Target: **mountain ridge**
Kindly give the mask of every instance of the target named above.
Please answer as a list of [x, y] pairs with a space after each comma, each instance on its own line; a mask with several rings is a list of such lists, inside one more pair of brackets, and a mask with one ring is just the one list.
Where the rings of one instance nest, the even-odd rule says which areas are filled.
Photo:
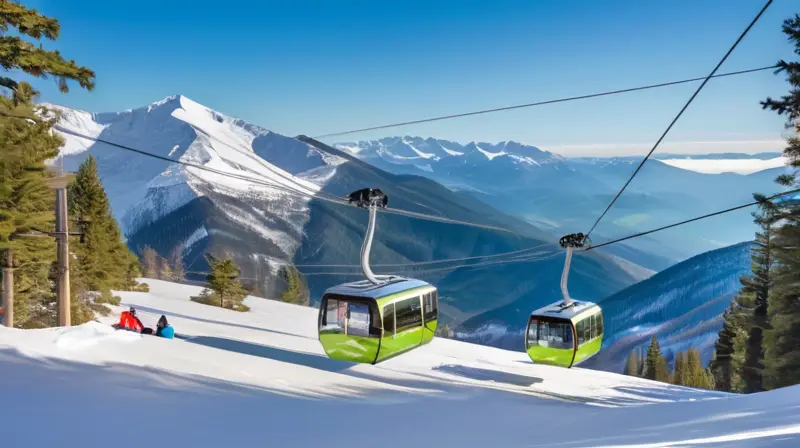
[[[285, 265], [352, 265], [330, 275], [321, 268], [303, 268], [314, 303], [325, 288], [361, 276], [359, 251], [368, 219], [364, 210], [323, 201], [319, 195], [333, 195], [340, 198], [359, 188], [379, 187], [389, 195], [391, 207], [471, 222], [510, 227], [513, 234], [379, 213], [371, 263], [407, 263], [489, 255], [540, 246], [558, 251], [555, 236], [477, 199], [459, 195], [426, 176], [390, 173], [327, 145], [286, 136], [220, 113], [178, 94], [126, 112], [92, 114], [59, 106], [65, 118], [58, 124], [70, 131], [210, 168], [214, 172], [134, 154], [99, 142], [88, 142], [67, 132], [61, 133], [68, 142], [60, 156], [67, 170], [74, 170], [90, 154], [94, 155], [113, 209], [133, 251], [149, 245], [166, 258], [178, 247], [188, 269], [200, 281], [208, 267], [203, 254], [232, 250], [243, 274], [264, 297], [276, 297], [284, 285], [279, 272]], [[550, 278], [551, 272], [560, 271], [559, 261], [526, 261], [484, 269], [447, 264], [439, 272], [423, 272], [417, 267], [408, 273], [442, 285], [444, 310], [449, 306], [453, 313], [442, 318], [456, 324], [459, 320], [515, 300], [536, 307], [539, 299], [534, 290], [541, 282], [557, 284], [557, 277]], [[647, 277], [651, 272], [624, 267], [600, 253], [576, 264], [573, 278], [580, 285], [604, 271], [608, 280], [599, 288], [609, 294]], [[478, 270], [485, 285], [495, 285], [493, 295], [471, 289], [460, 278], [462, 270]], [[517, 279], [521, 264], [552, 263], [552, 269], [527, 273], [525, 282]]]

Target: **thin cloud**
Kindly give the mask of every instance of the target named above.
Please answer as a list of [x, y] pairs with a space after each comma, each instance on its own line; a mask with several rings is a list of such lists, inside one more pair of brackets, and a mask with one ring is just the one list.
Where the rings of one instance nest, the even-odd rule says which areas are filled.
[[[787, 143], [783, 140], [777, 139], [765, 139], [763, 140], [736, 140], [665, 142], [657, 147], [656, 153], [690, 154], [712, 154], [729, 152], [751, 154], [766, 152], [781, 152]], [[598, 156], [596, 157], [618, 156], [645, 155], [652, 147], [653, 143], [603, 143], [600, 144], [548, 145], [538, 145], [540, 148], [569, 157]]]

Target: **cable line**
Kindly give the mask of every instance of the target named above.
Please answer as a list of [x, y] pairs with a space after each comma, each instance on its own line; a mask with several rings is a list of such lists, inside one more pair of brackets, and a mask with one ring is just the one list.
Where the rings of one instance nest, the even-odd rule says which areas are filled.
[[[560, 255], [562, 251], [553, 251], [549, 253], [532, 255], [532, 256], [514, 258], [509, 260], [499, 260], [469, 264], [465, 264], [436, 268], [417, 270], [402, 269], [394, 272], [408, 272], [417, 275], [463, 268], [484, 268], [488, 266], [500, 265], [514, 263], [532, 262], [539, 261]], [[351, 276], [360, 276], [364, 274], [358, 272], [314, 272], [310, 273], [300, 272], [306, 276], [320, 275]]]
[[[264, 180], [227, 172], [205, 166], [166, 157], [99, 138], [88, 136], [55, 124], [54, 128], [62, 132], [81, 138], [106, 144], [117, 148], [169, 162], [187, 166], [231, 178], [265, 186], [291, 194], [312, 199], [317, 199], [349, 207], [353, 207], [346, 201], [339, 198], [325, 196], [324, 193], [316, 192], [317, 194], [304, 192], [282, 185]], [[496, 226], [475, 223], [404, 210], [387, 207], [379, 210], [384, 213], [394, 214], [414, 218], [451, 224], [461, 225], [511, 233], [516, 233], [508, 229]], [[0, 115], [15, 118], [24, 118], [2, 113]]]
[[638, 237], [643, 236], [663, 230], [679, 226], [685, 224], [734, 211], [755, 205], [783, 196], [795, 193], [800, 193], [800, 188], [791, 190], [768, 197], [761, 201], [756, 201], [708, 214], [700, 216], [676, 223], [650, 230], [625, 237], [613, 240], [596, 245], [591, 246], [584, 250], [588, 251], [597, 248], [610, 245], [619, 242]]
[[[541, 244], [531, 247], [512, 251], [486, 255], [444, 259], [419, 262], [384, 264], [370, 264], [371, 266], [392, 267], [401, 267], [418, 266], [442, 263], [480, 259], [493, 258], [525, 253], [548, 245], [550, 244]], [[361, 264], [294, 264], [293, 266], [298, 268], [302, 267], [331, 268], [360, 268]]]
[[[510, 110], [566, 102], [638, 91], [682, 84], [703, 80], [706, 77], [699, 77], [688, 79], [615, 90], [577, 96], [568, 97], [510, 106], [482, 110], [403, 122], [358, 129], [341, 132], [330, 133], [312, 137], [316, 139], [345, 135], [369, 131], [422, 123], [431, 122]], [[712, 78], [725, 77], [762, 71], [777, 68], [778, 64], [768, 66], [713, 75]]]
[[774, 0], [768, 0], [757, 15], [753, 19], [706, 78], [672, 121], [661, 136], [630, 177], [591, 228], [586, 234], [587, 238], [606, 214], [642, 167], [677, 121], [707, 83], [742, 40], [745, 36], [771, 4]]

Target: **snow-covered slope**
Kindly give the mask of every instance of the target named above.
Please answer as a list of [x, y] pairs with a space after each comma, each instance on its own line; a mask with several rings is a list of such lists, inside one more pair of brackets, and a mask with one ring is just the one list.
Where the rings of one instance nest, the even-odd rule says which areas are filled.
[[136, 306], [145, 325], [152, 325], [165, 313], [179, 336], [173, 340], [114, 331], [107, 324], [114, 318], [70, 328], [27, 330], [0, 328], [0, 418], [4, 442], [12, 446], [138, 447], [144, 445], [205, 447], [308, 446], [409, 446], [408, 433], [386, 431], [413, 423], [413, 436], [431, 446], [484, 447], [488, 446], [613, 447], [725, 446], [729, 447], [796, 446], [800, 441], [800, 424], [796, 418], [800, 387], [744, 396], [688, 389], [610, 373], [577, 368], [568, 370], [531, 364], [524, 354], [439, 339], [426, 346], [373, 367], [326, 359], [316, 337], [316, 310], [248, 297], [252, 313], [239, 313], [189, 302], [188, 297], [200, 288], [149, 280], [151, 293], [122, 293], [124, 306]]
[[[130, 248], [138, 252], [147, 244], [164, 257], [170, 257], [176, 249], [180, 251], [191, 280], [202, 280], [207, 269], [205, 254], [220, 255], [224, 250], [232, 253], [242, 270], [242, 279], [261, 296], [277, 296], [286, 285], [278, 269], [288, 263], [303, 265], [302, 272], [310, 274], [307, 278], [314, 304], [325, 288], [359, 276], [360, 247], [368, 219], [364, 210], [321, 201], [321, 194], [341, 198], [358, 188], [379, 187], [390, 197], [389, 207], [471, 222], [500, 226], [515, 232], [511, 234], [409, 218], [392, 214], [380, 214], [371, 260], [375, 264], [398, 264], [494, 254], [556, 242], [557, 237], [474, 198], [456, 193], [425, 177], [391, 174], [364, 162], [350, 154], [301, 136], [290, 138], [215, 111], [178, 94], [142, 108], [116, 113], [90, 113], [56, 106], [64, 114], [59, 128], [67, 142], [62, 161], [68, 170], [74, 170], [91, 154], [98, 158], [98, 171], [109, 195], [113, 213], [121, 222]], [[542, 282], [555, 283], [558, 277], [544, 278], [536, 272], [522, 286], [515, 275], [522, 264], [481, 271], [482, 283], [495, 285], [491, 295], [447, 280], [448, 270], [403, 272], [440, 284], [455, 308], [473, 314], [489, 310], [514, 300], [523, 300], [525, 308], [540, 306], [537, 294], [530, 290]], [[573, 278], [576, 284], [589, 283], [599, 269], [607, 273], [607, 283], [592, 286], [609, 295], [648, 276], [646, 271], [630, 270], [599, 254], [575, 263]], [[73, 134], [86, 135], [203, 167], [207, 170], [145, 156], [100, 142], [87, 141]], [[286, 190], [307, 194], [312, 197], [299, 196]], [[418, 147], [425, 154], [435, 149]], [[336, 265], [317, 269], [313, 265]]]
[[[266, 217], [284, 222], [286, 229], [272, 228], [265, 235], [289, 257], [296, 248], [298, 234], [307, 220], [307, 199], [286, 192], [286, 188], [311, 195], [320, 191], [320, 184], [303, 178], [303, 173], [326, 166], [335, 167], [345, 160], [322, 152], [306, 144], [212, 110], [181, 95], [174, 95], [145, 107], [116, 113], [91, 113], [53, 105], [48, 106], [61, 112], [60, 130], [67, 143], [62, 154], [65, 168], [73, 171], [90, 153], [98, 158], [102, 179], [109, 196], [113, 213], [120, 223], [124, 234], [133, 235], [141, 228], [156, 221], [198, 197], [216, 194], [246, 199], [249, 206], [239, 206], [228, 215], [255, 233], [265, 233], [263, 222]], [[217, 173], [134, 154], [108, 145], [79, 138], [70, 131], [212, 169]], [[199, 225], [191, 231], [184, 244], [196, 242], [196, 236], [209, 230]], [[236, 179], [236, 175], [256, 179], [252, 181]]]

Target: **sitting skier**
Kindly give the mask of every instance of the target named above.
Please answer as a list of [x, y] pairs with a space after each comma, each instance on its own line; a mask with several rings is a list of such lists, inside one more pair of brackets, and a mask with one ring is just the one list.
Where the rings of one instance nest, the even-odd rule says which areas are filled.
[[119, 322], [112, 326], [118, 329], [133, 331], [141, 333], [144, 329], [143, 325], [136, 315], [136, 311], [134, 307], [130, 307], [129, 311], [122, 311]]
[[173, 339], [174, 335], [174, 329], [169, 324], [165, 315], [162, 315], [159, 320], [157, 324], [156, 335], [162, 337], [169, 339]]

